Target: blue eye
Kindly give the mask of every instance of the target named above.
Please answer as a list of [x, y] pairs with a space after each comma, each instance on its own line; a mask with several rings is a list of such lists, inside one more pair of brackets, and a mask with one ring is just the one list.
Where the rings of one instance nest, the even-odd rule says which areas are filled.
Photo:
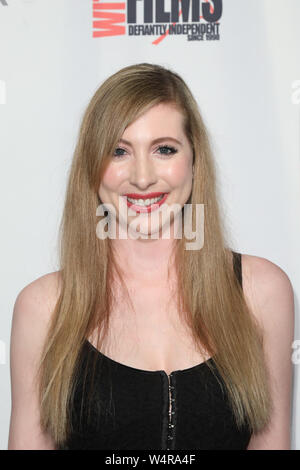
[[[118, 153], [117, 154], [115, 153], [114, 152], [113, 156], [119, 158], [117, 157], [121, 157], [125, 154], [120, 153], [122, 154]], [[120, 151], [118, 150], [125, 152], [125, 150], [123, 148], [119, 147], [118, 146], [115, 150], [115, 152]]]
[[[164, 146], [159, 146], [158, 149], [161, 153], [162, 149], [164, 151], [160, 154], [163, 155], [171, 155], [177, 153], [178, 150], [171, 146], [167, 145], [162, 145]], [[114, 152], [113, 157], [115, 157], [119, 158], [124, 156], [124, 153], [119, 153], [122, 152], [126, 152], [126, 150], [120, 147], [117, 147]]]
[[166, 153], [163, 152], [163, 155], [168, 155], [175, 154], [177, 151], [178, 150], [173, 147], [166, 145], [162, 146], [161, 145], [158, 149], [158, 150], [165, 149], [166, 149], [170, 152]]

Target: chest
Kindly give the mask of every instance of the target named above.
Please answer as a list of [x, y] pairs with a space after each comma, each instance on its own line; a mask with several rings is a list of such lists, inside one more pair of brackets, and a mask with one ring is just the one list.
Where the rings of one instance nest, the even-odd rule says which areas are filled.
[[[92, 386], [93, 396], [87, 395], [88, 391], [84, 387], [84, 381], [79, 381], [75, 394], [72, 417], [72, 431], [64, 448], [68, 450], [75, 449], [123, 450], [127, 449], [189, 449], [198, 450], [245, 449], [249, 440], [249, 433], [247, 429], [238, 429], [228, 401], [223, 389], [221, 377], [215, 376], [205, 364], [186, 371], [176, 371], [169, 377], [162, 371], [149, 372], [128, 368], [107, 359], [101, 362], [101, 367], [97, 368]], [[88, 369], [84, 359], [81, 375]], [[88, 405], [92, 411], [91, 418], [88, 414]]]
[[[210, 356], [199, 351], [193, 342], [191, 333], [179, 314], [174, 294], [167, 286], [154, 284], [150, 286], [129, 286], [129, 292], [133, 305], [133, 309], [126, 304], [124, 296], [119, 298], [111, 312], [109, 332], [101, 347], [101, 352], [113, 360], [129, 366], [144, 370], [165, 370], [168, 374], [174, 370], [189, 368], [207, 360]], [[90, 338], [91, 343], [96, 347], [95, 342]]]

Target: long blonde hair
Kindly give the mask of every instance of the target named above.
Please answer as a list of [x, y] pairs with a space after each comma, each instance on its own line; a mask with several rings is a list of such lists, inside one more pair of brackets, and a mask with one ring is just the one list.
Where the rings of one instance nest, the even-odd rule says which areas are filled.
[[195, 211], [195, 204], [205, 204], [204, 245], [200, 250], [185, 250], [186, 239], [184, 235], [177, 242], [174, 257], [178, 283], [177, 305], [187, 324], [197, 347], [213, 356], [215, 365], [225, 384], [237, 425], [241, 426], [247, 421], [252, 432], [258, 432], [268, 423], [272, 407], [263, 346], [263, 333], [247, 304], [241, 287], [233, 270], [232, 255], [225, 222], [219, 206], [215, 166], [208, 134], [196, 102], [184, 80], [172, 70], [154, 64], [142, 63], [123, 68], [104, 81], [94, 94], [83, 116], [77, 143], [70, 170], [60, 231], [60, 269], [61, 287], [60, 294], [53, 312], [38, 371], [41, 425], [53, 438], [57, 446], [63, 444], [71, 431], [70, 413], [73, 395], [78, 379], [79, 363], [81, 348], [94, 329], [98, 328], [98, 348], [108, 332], [110, 312], [115, 301], [113, 283], [118, 277], [121, 281], [123, 275], [118, 267], [108, 239], [99, 239], [96, 234], [96, 226], [99, 220], [96, 211], [99, 201], [98, 191], [102, 176], [113, 152], [126, 127], [151, 107], [162, 102], [174, 104], [184, 115], [184, 130], [194, 150], [194, 181], [189, 201]]

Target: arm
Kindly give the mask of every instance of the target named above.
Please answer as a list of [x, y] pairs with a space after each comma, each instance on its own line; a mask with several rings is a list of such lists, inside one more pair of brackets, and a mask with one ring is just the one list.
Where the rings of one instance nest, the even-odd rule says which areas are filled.
[[43, 432], [40, 426], [40, 418], [38, 402], [38, 392], [33, 382], [38, 360], [46, 333], [50, 314], [54, 306], [54, 301], [56, 293], [56, 285], [57, 277], [56, 273], [50, 273], [34, 281], [25, 287], [18, 295], [14, 306], [11, 331], [10, 352], [11, 396], [12, 405], [8, 444], [8, 450], [51, 450], [55, 449], [54, 443], [50, 436]]
[[292, 285], [286, 273], [277, 265], [266, 259], [248, 255], [243, 255], [243, 269], [245, 273], [245, 293], [251, 310], [264, 329], [264, 348], [267, 364], [270, 374], [270, 386], [274, 409], [269, 425], [259, 433], [252, 435], [247, 450], [290, 450], [291, 410], [293, 367], [291, 360], [292, 350], [292, 344], [294, 337], [294, 297]]

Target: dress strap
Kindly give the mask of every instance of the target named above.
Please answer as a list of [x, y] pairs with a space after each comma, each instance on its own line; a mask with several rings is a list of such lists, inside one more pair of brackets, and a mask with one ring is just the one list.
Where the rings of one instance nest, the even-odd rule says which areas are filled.
[[241, 257], [241, 253], [232, 251], [233, 255], [233, 265], [234, 271], [241, 286], [243, 289], [242, 278], [242, 268]]

